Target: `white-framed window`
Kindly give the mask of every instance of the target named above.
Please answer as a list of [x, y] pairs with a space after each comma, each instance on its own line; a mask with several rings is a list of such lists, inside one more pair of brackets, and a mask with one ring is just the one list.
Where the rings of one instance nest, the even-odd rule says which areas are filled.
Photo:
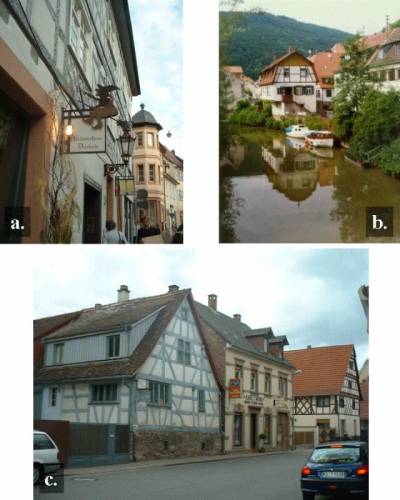
[[165, 406], [171, 406], [171, 388], [170, 384], [163, 383], [159, 382], [150, 381], [149, 385], [150, 393], [150, 403], [154, 405]]
[[178, 339], [177, 354], [177, 362], [183, 364], [187, 365], [191, 365], [191, 346], [190, 342], [182, 340], [183, 339]]
[[144, 166], [143, 164], [139, 164], [137, 168], [138, 168], [138, 182], [142, 184], [146, 183], [145, 182], [144, 170]]
[[149, 182], [155, 182], [155, 166], [154, 164], [150, 164], [149, 167]]
[[83, 71], [87, 76], [91, 61], [91, 31], [89, 23], [80, 0], [75, 0], [72, 5], [70, 32], [70, 44], [79, 63]]
[[115, 334], [117, 335], [113, 335], [107, 336], [107, 357], [110, 358], [118, 357], [120, 354], [120, 334]]
[[205, 391], [199, 389], [198, 392], [198, 411], [201, 412], [205, 412]]
[[290, 67], [285, 67], [283, 70], [283, 74], [284, 78], [289, 78], [290, 76]]
[[63, 363], [64, 343], [57, 343], [59, 344], [54, 344], [54, 353], [53, 360], [54, 364], [61, 364]]
[[118, 401], [117, 390], [117, 386], [116, 382], [111, 384], [92, 384], [92, 403], [101, 403], [116, 402]]
[[313, 95], [314, 93], [314, 87], [312, 86], [305, 86], [304, 89], [303, 94], [306, 95]]
[[58, 386], [52, 386], [51, 388], [50, 386], [49, 397], [49, 406], [51, 407], [55, 407], [57, 406], [58, 394], [58, 390], [59, 390]]
[[154, 147], [154, 134], [150, 132], [148, 132], [147, 135], [147, 145], [150, 147]]
[[317, 402], [316, 400], [317, 407], [323, 408], [328, 407], [329, 407], [330, 403], [330, 396], [317, 396]]
[[306, 78], [308, 75], [308, 68], [302, 67], [300, 69], [300, 77], [302, 78]]
[[264, 390], [265, 394], [270, 395], [271, 395], [271, 373], [267, 372], [265, 374], [265, 385]]
[[250, 390], [253, 392], [258, 392], [258, 373], [256, 369], [252, 369], [250, 375]]
[[321, 97], [321, 91], [320, 90], [316, 90], [316, 95], [317, 99], [320, 99]]
[[286, 399], [288, 396], [288, 381], [286, 377], [279, 377], [279, 392], [280, 396]]

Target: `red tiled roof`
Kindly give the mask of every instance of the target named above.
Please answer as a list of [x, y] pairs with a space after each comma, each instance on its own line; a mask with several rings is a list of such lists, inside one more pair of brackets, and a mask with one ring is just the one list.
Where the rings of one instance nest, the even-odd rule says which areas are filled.
[[226, 66], [225, 65], [224, 70], [229, 73], [236, 74], [240, 75], [244, 73], [243, 68], [240, 66]]
[[360, 419], [364, 420], [368, 420], [369, 418], [369, 413], [368, 409], [369, 405], [369, 382], [365, 382], [360, 384], [362, 399], [360, 402]]
[[331, 48], [331, 52], [332, 52], [340, 56], [344, 55], [346, 51], [345, 50], [344, 45], [341, 43], [337, 43]]
[[308, 58], [314, 64], [314, 68], [317, 75], [318, 81], [323, 88], [332, 88], [334, 84], [327, 84], [323, 83], [322, 78], [333, 78], [335, 73], [340, 70], [341, 60], [340, 56], [336, 53], [332, 52], [319, 52]]
[[384, 43], [388, 37], [389, 33], [385, 31], [383, 32], [375, 33], [371, 35], [368, 35], [362, 38], [362, 41], [364, 48], [372, 48], [380, 45]]
[[335, 395], [340, 394], [344, 379], [349, 363], [349, 361], [354, 349], [353, 345], [336, 345], [338, 346], [319, 347], [285, 352], [285, 358], [302, 373], [293, 376], [293, 392], [294, 396], [328, 395]]

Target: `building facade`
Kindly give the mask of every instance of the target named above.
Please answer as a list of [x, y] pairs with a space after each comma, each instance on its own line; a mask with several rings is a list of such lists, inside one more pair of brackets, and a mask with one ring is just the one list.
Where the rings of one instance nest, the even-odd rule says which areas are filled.
[[317, 429], [318, 442], [322, 442], [334, 439], [353, 438], [357, 439], [360, 435], [360, 402], [361, 398], [360, 385], [355, 351], [353, 345], [344, 345], [340, 346], [318, 347], [286, 352], [285, 357], [300, 371], [294, 376], [293, 383], [294, 405], [294, 427], [297, 446], [307, 445], [312, 447], [314, 443], [314, 438]]
[[385, 91], [394, 90], [400, 90], [400, 28], [395, 28], [386, 34], [386, 38], [375, 50], [368, 62], [369, 69], [376, 76], [376, 80], [380, 82], [380, 88]]
[[309, 60], [314, 64], [314, 68], [317, 78], [316, 94], [317, 108], [318, 113], [329, 117], [333, 108], [333, 100], [336, 95], [334, 80], [334, 75], [340, 70], [341, 60], [341, 52], [334, 51], [333, 49], [325, 52], [319, 52], [309, 57]]
[[218, 369], [218, 376], [224, 381], [225, 391], [223, 412], [224, 416], [225, 452], [235, 452], [250, 450], [270, 451], [277, 450], [290, 450], [293, 445], [292, 407], [292, 379], [293, 367], [283, 357], [283, 349], [287, 342], [286, 337], [276, 337], [270, 328], [251, 330], [237, 314], [233, 319], [217, 310], [217, 297], [211, 294], [208, 306], [196, 302], [196, 306], [210, 352]]
[[161, 143], [160, 147], [163, 158], [164, 177], [165, 189], [165, 230], [169, 235], [173, 235], [178, 227], [183, 223], [183, 160], [177, 157], [174, 150], [170, 150]]
[[136, 219], [142, 226], [160, 229], [160, 231], [164, 231], [165, 227], [165, 209], [164, 170], [163, 159], [160, 147], [159, 138], [159, 131], [163, 129], [152, 114], [145, 109], [145, 105], [141, 103], [141, 109], [132, 118], [132, 126], [134, 134], [136, 135], [135, 146], [132, 159], [135, 173], [136, 193], [137, 198], [136, 209]]
[[304, 116], [309, 113], [314, 113], [317, 111], [316, 98], [317, 77], [315, 72], [313, 63], [299, 52], [290, 48], [288, 53], [275, 60], [262, 71], [259, 78], [259, 85], [261, 89], [261, 98], [270, 101], [272, 105], [272, 115], [277, 118], [289, 115], [300, 116]]
[[228, 106], [228, 109], [234, 109], [238, 101], [246, 99], [256, 99], [260, 97], [260, 89], [255, 81], [251, 78], [245, 75], [242, 67], [238, 66], [227, 66], [223, 68], [225, 75], [226, 82], [230, 99]]
[[122, 134], [115, 120], [107, 119], [96, 128], [104, 127], [106, 154], [67, 154], [64, 147], [66, 139], [63, 110], [74, 110], [77, 117], [84, 116], [83, 111], [100, 104], [95, 95], [99, 85], [118, 89], [113, 91], [113, 103], [118, 112], [117, 119], [129, 122], [132, 96], [140, 94], [138, 74], [128, 0], [112, 0], [108, 2], [97, 2], [89, 0], [73, 0], [48, 2], [3, 0], [0, 4], [0, 126], [2, 137], [0, 141], [0, 162], [5, 168], [4, 176], [7, 180], [0, 189], [0, 204], [2, 213], [6, 207], [30, 207], [30, 235], [22, 236], [22, 241], [31, 243], [48, 242], [99, 243], [106, 219], [115, 219], [120, 229], [124, 231], [127, 205], [115, 191], [115, 178], [105, 174], [105, 164], [121, 162], [116, 140]]
[[43, 366], [35, 373], [36, 393], [41, 393], [40, 408], [35, 412], [42, 426], [49, 421], [68, 421], [70, 426], [69, 439], [69, 464], [114, 462], [132, 460], [141, 460], [172, 456], [216, 454], [221, 452], [220, 413], [220, 390], [196, 314], [190, 290], [180, 290], [173, 284], [167, 294], [129, 301], [129, 289], [125, 286], [120, 287], [117, 304], [103, 305], [98, 304], [93, 308], [80, 311], [78, 316], [45, 337]]

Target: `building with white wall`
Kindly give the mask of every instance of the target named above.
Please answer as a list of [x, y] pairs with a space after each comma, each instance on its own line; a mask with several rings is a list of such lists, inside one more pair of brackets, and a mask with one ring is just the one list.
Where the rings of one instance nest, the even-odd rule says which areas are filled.
[[115, 119], [107, 118], [102, 125], [105, 134], [106, 152], [81, 154], [66, 154], [64, 146], [66, 139], [62, 110], [75, 110], [78, 116], [99, 103], [94, 97], [98, 85], [119, 87], [112, 94], [119, 120], [130, 121], [131, 97], [140, 94], [140, 89], [128, 0], [95, 1], [91, 0], [21, 0], [3, 0], [0, 4], [0, 104], [0, 163], [5, 165], [0, 193], [1, 225], [5, 206], [28, 206], [31, 211], [31, 234], [22, 237], [22, 242], [33, 243], [46, 242], [99, 243], [106, 219], [114, 219], [120, 230], [124, 231], [132, 199], [126, 200], [115, 192], [115, 174], [105, 174], [104, 165], [122, 163], [116, 140], [122, 132]]
[[313, 63], [299, 52], [290, 48], [288, 53], [276, 59], [261, 71], [259, 79], [259, 85], [261, 89], [261, 98], [270, 101], [272, 105], [272, 113], [274, 117], [278, 118], [290, 115], [295, 116], [303, 116], [317, 111], [316, 89], [317, 83], [317, 77], [315, 72]]
[[54, 323], [55, 329], [44, 337], [44, 350], [43, 365], [35, 372], [36, 404], [35, 414], [42, 426], [60, 420], [69, 422], [69, 464], [113, 462], [188, 455], [216, 454], [221, 452], [220, 417], [220, 388], [194, 305], [190, 290], [181, 290], [175, 285], [170, 286], [167, 294], [130, 300], [128, 286], [122, 285], [118, 292], [118, 302], [107, 305], [96, 304], [93, 308], [85, 309], [59, 323], [58, 317], [38, 320], [35, 324], [37, 328]]
[[360, 408], [361, 392], [355, 351], [353, 345], [336, 345], [338, 346], [317, 347], [285, 352], [285, 358], [298, 369], [298, 373], [293, 377], [294, 413], [294, 427], [297, 446], [305, 445], [313, 447], [315, 431], [318, 430], [318, 439], [320, 443], [331, 439], [360, 438]]

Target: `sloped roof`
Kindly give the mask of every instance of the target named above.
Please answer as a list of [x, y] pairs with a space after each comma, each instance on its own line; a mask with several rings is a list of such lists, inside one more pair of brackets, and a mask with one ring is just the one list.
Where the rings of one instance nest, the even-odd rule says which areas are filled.
[[382, 45], [382, 46], [386, 46], [386, 45], [398, 42], [400, 42], [400, 28], [394, 28], [389, 34], [387, 38], [383, 44]]
[[300, 52], [296, 50], [290, 50], [289, 52], [277, 58], [271, 63], [261, 70], [261, 74], [273, 68], [278, 65], [286, 59], [291, 56], [296, 54], [297, 55], [304, 59], [305, 61], [309, 62], [309, 61], [306, 56], [305, 56]]
[[246, 335], [252, 331], [248, 325], [230, 317], [222, 313], [200, 303], [195, 300], [195, 306], [200, 318], [208, 325], [228, 343], [234, 347], [247, 352], [249, 354], [254, 354], [265, 359], [266, 361], [270, 361], [289, 369], [294, 368], [287, 360], [278, 358], [271, 354], [262, 352], [254, 346], [246, 339]]
[[332, 52], [340, 56], [344, 55], [346, 51], [344, 45], [341, 43], [336, 43], [331, 49]]
[[91, 309], [83, 310], [81, 315], [77, 320], [55, 332], [51, 338], [55, 339], [64, 338], [73, 335], [79, 335], [90, 332], [105, 330], [105, 326], [122, 327], [133, 323], [160, 309], [156, 319], [138, 346], [129, 358], [114, 360], [82, 363], [70, 365], [56, 366], [49, 366], [39, 369], [35, 376], [36, 381], [64, 380], [119, 376], [123, 375], [132, 376], [140, 367], [150, 354], [156, 343], [184, 299], [190, 295], [190, 290], [186, 289], [157, 296], [141, 299], [136, 299], [124, 302], [103, 306], [101, 310]]
[[294, 396], [329, 395], [336, 395], [340, 394], [349, 363], [350, 358], [354, 350], [354, 346], [350, 344], [322, 347], [310, 348], [299, 350], [285, 351], [284, 357], [302, 373], [293, 376], [293, 390]]
[[80, 315], [81, 311], [74, 311], [76, 312], [67, 313], [54, 316], [50, 317], [41, 318], [41, 319], [34, 320], [34, 339], [38, 340], [48, 335], [57, 329], [65, 325], [71, 321], [75, 319]]
[[369, 35], [363, 37], [362, 40], [363, 47], [366, 49], [376, 47], [383, 44], [387, 39], [389, 34], [385, 31], [382, 32], [376, 33]]
[[141, 105], [140, 104], [141, 110], [136, 113], [132, 118], [132, 124], [133, 128], [141, 126], [148, 125], [152, 126], [158, 129], [158, 130], [162, 130], [162, 126], [158, 123], [153, 114], [144, 109], [145, 105], [143, 103]]
[[319, 52], [309, 57], [309, 61], [313, 62], [318, 81], [322, 88], [332, 88], [334, 84], [327, 84], [322, 81], [323, 78], [333, 78], [335, 73], [339, 71], [341, 64], [341, 60], [340, 56], [336, 53], [332, 52]]
[[225, 66], [224, 69], [226, 72], [238, 75], [242, 75], [244, 72], [242, 67], [240, 66]]

